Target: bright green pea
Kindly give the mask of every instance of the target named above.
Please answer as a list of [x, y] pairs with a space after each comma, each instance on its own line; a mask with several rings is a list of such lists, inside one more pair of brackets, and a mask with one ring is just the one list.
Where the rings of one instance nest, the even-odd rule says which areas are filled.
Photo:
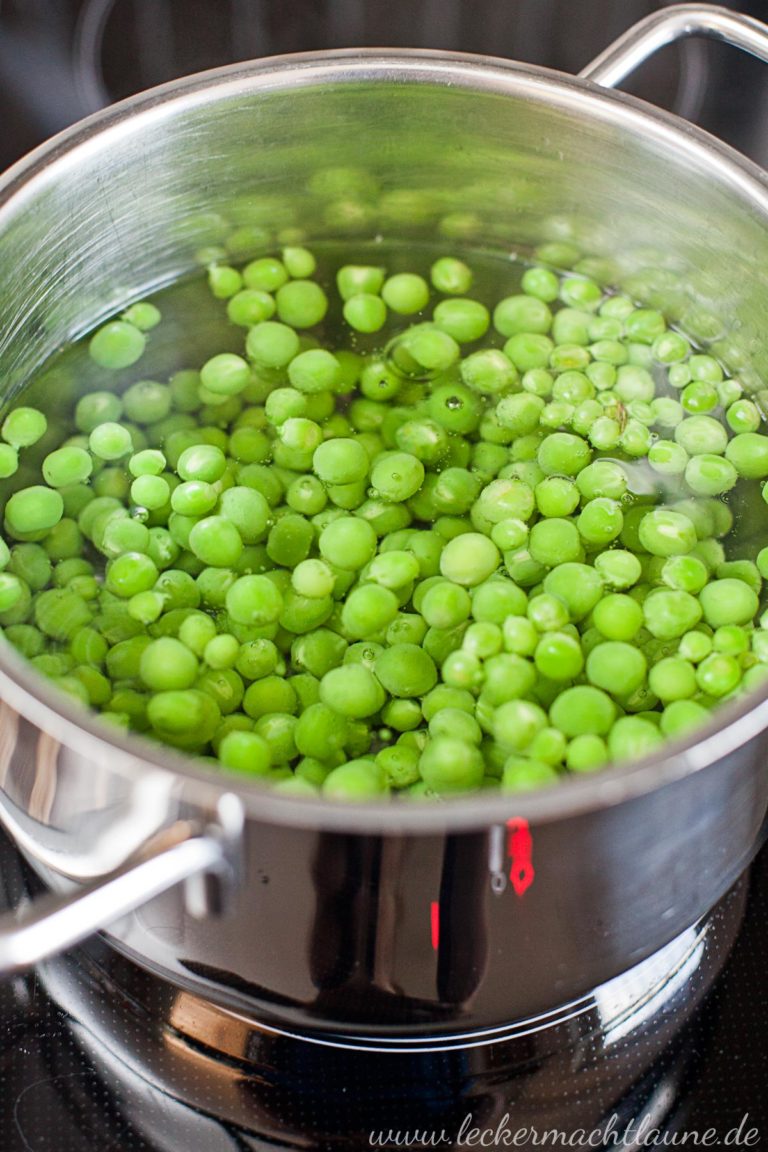
[[241, 290], [243, 282], [240, 273], [233, 267], [226, 265], [212, 264], [208, 270], [208, 286], [213, 296], [218, 299], [229, 299]]
[[715, 628], [730, 624], [746, 624], [754, 618], [759, 609], [759, 599], [755, 591], [740, 579], [726, 578], [713, 581], [705, 586], [699, 594], [699, 599], [706, 623]]
[[184, 749], [192, 749], [204, 747], [212, 737], [221, 719], [221, 714], [214, 700], [207, 693], [191, 689], [156, 692], [147, 703], [147, 717], [155, 732], [165, 741]]
[[388, 347], [387, 354], [394, 367], [404, 375], [422, 377], [444, 372], [460, 358], [460, 346], [453, 337], [433, 324], [414, 325], [396, 338]]
[[654, 752], [662, 741], [662, 735], [654, 724], [645, 719], [633, 716], [623, 716], [617, 720], [608, 737], [608, 747], [613, 760], [636, 759]]
[[664, 475], [681, 475], [685, 472], [691, 458], [682, 446], [672, 441], [660, 440], [650, 446], [648, 453], [648, 461], [653, 470]]
[[118, 370], [129, 367], [138, 361], [145, 350], [146, 338], [141, 330], [133, 324], [122, 320], [115, 320], [107, 323], [94, 334], [89, 343], [89, 352], [92, 359], [103, 369]]
[[328, 306], [328, 300], [322, 288], [312, 280], [294, 280], [282, 285], [277, 291], [276, 296], [277, 313], [281, 322], [293, 328], [308, 328], [319, 324], [325, 316]]
[[338, 270], [336, 277], [336, 282], [339, 294], [345, 302], [356, 296], [362, 294], [376, 296], [380, 294], [385, 279], [385, 269], [376, 266], [354, 265], [345, 265]]
[[233, 294], [227, 304], [227, 315], [230, 321], [239, 326], [249, 328], [268, 320], [274, 315], [276, 308], [274, 298], [267, 292], [260, 290], [247, 288]]
[[343, 316], [346, 321], [354, 330], [364, 333], [371, 333], [379, 331], [386, 324], [387, 314], [387, 308], [385, 302], [377, 295], [361, 292], [350, 296], [345, 302], [343, 309]]
[[0, 444], [0, 479], [5, 479], [15, 474], [18, 468], [19, 460], [17, 448], [9, 444]]
[[428, 787], [439, 793], [470, 790], [479, 787], [484, 774], [484, 764], [480, 751], [471, 744], [452, 736], [438, 736], [428, 742], [419, 762], [419, 770], [422, 778]]
[[604, 547], [619, 536], [623, 527], [623, 515], [620, 504], [616, 501], [603, 497], [598, 497], [585, 504], [576, 522], [579, 534], [589, 547]]
[[284, 265], [280, 260], [274, 257], [263, 257], [252, 261], [245, 266], [242, 273], [244, 283], [248, 288], [267, 292], [272, 292], [284, 285], [289, 277]]
[[521, 295], [507, 297], [497, 304], [493, 313], [493, 324], [497, 331], [507, 338], [520, 334], [547, 334], [552, 326], [552, 314], [546, 302], [529, 294]]
[[140, 663], [140, 676], [145, 685], [154, 691], [163, 691], [193, 687], [198, 674], [198, 661], [194, 654], [179, 641], [171, 637], [162, 637], [150, 642], [142, 651]]
[[750, 399], [739, 399], [729, 406], [726, 413], [726, 420], [735, 434], [750, 433], [756, 433], [761, 426], [762, 420], [759, 409]]
[[49, 531], [63, 516], [63, 499], [59, 492], [39, 485], [34, 485], [15, 492], [8, 501], [5, 507], [5, 520], [9, 531], [15, 536], [21, 536]]
[[427, 283], [422, 277], [412, 273], [400, 273], [387, 278], [381, 288], [381, 295], [387, 306], [393, 311], [401, 315], [410, 315], [422, 311], [426, 306], [429, 299], [429, 287]]
[[355, 759], [332, 770], [324, 780], [321, 787], [324, 796], [330, 800], [353, 801], [378, 798], [386, 793], [387, 782], [384, 770], [377, 762], [367, 759]]
[[126, 552], [110, 562], [107, 566], [105, 580], [105, 587], [117, 596], [127, 599], [141, 592], [148, 591], [154, 586], [159, 574], [156, 566], [149, 556], [136, 552]]
[[649, 675], [649, 686], [652, 692], [665, 704], [678, 700], [688, 699], [697, 693], [698, 686], [694, 665], [687, 660], [676, 657], [669, 657], [661, 660], [651, 668]]
[[646, 550], [654, 555], [663, 556], [681, 555], [690, 552], [696, 544], [696, 533], [694, 525], [686, 515], [666, 509], [656, 509], [643, 515], [639, 528], [639, 538], [642, 545]]
[[320, 685], [320, 697], [323, 702], [341, 715], [354, 719], [362, 719], [373, 715], [380, 711], [386, 700], [385, 692], [378, 680], [370, 670], [360, 665], [350, 664], [332, 669], [323, 676]]
[[608, 749], [606, 743], [600, 736], [587, 734], [574, 737], [567, 746], [566, 765], [571, 772], [589, 772], [603, 767], [609, 758]]
[[219, 745], [218, 754], [222, 765], [252, 776], [266, 776], [271, 766], [272, 760], [270, 746], [263, 737], [252, 731], [230, 730]]
[[695, 679], [698, 686], [701, 691], [712, 697], [719, 697], [727, 695], [737, 687], [742, 677], [741, 667], [737, 659], [732, 656], [717, 652], [713, 652], [710, 656], [706, 657], [696, 668]]
[[370, 480], [374, 489], [386, 499], [394, 501], [403, 501], [414, 495], [423, 484], [425, 473], [423, 465], [414, 455], [402, 452], [382, 453], [377, 459], [371, 471]]
[[470, 289], [472, 282], [472, 273], [470, 268], [461, 260], [451, 257], [443, 257], [434, 262], [430, 270], [430, 278], [433, 286], [437, 291], [447, 294], [461, 296]]
[[130, 306], [122, 315], [122, 319], [133, 325], [141, 331], [148, 331], [157, 326], [162, 318], [161, 312], [155, 305], [148, 301], [139, 301]]
[[228, 568], [235, 564], [239, 558], [243, 548], [242, 539], [234, 524], [223, 516], [216, 515], [205, 517], [194, 524], [189, 532], [189, 546], [194, 555], [205, 564], [212, 567]]
[[376, 550], [376, 534], [368, 523], [361, 519], [344, 516], [327, 524], [323, 529], [319, 538], [319, 549], [322, 557], [336, 567], [346, 570], [358, 570], [371, 560]]
[[696, 626], [703, 615], [702, 606], [697, 599], [685, 591], [673, 589], [654, 589], [644, 600], [642, 604], [645, 626], [655, 638], [662, 640], [669, 640], [681, 637]]
[[133, 477], [146, 476], [159, 476], [166, 467], [166, 459], [162, 452], [156, 449], [145, 449], [132, 455], [128, 462], [128, 470]]
[[586, 734], [607, 735], [613, 724], [616, 713], [614, 704], [609, 696], [599, 688], [588, 685], [567, 688], [555, 700], [550, 710], [550, 718], [553, 725], [561, 730], [568, 738]]
[[[709, 416], [696, 414], [685, 419], [675, 428], [675, 440], [692, 456], [703, 454], [723, 454], [727, 450], [729, 442], [726, 430], [720, 422]], [[728, 459], [740, 470], [731, 455]], [[751, 456], [750, 449], [751, 445], [747, 445], [747, 456]], [[740, 438], [735, 437], [731, 444]]]
[[739, 475], [751, 479], [765, 479], [768, 475], [768, 437], [754, 432], [744, 432], [735, 436], [728, 442], [725, 453], [727, 459]]
[[105, 422], [94, 428], [89, 437], [89, 448], [93, 454], [103, 460], [111, 461], [120, 459], [132, 450], [133, 445], [131, 435], [127, 428], [114, 422]]
[[549, 763], [536, 759], [514, 755], [505, 760], [501, 783], [502, 790], [513, 792], [528, 791], [551, 786], [557, 782], [558, 775], [554, 767]]
[[678, 555], [671, 557], [665, 561], [661, 570], [661, 580], [670, 587], [679, 589], [694, 594], [700, 592], [708, 581], [708, 572], [706, 567], [699, 558], [691, 555]]
[[643, 624], [643, 615], [641, 606], [630, 596], [618, 592], [603, 597], [593, 609], [593, 623], [606, 639], [617, 641], [631, 641], [637, 634]]
[[342, 609], [341, 621], [347, 635], [355, 639], [361, 639], [375, 635], [395, 619], [399, 606], [398, 599], [392, 591], [378, 585], [360, 585], [348, 595]]
[[122, 399], [125, 416], [136, 423], [143, 425], [153, 425], [165, 419], [170, 413], [173, 397], [169, 387], [153, 380], [143, 380], [129, 387], [123, 394]]
[[292, 386], [302, 393], [314, 394], [320, 392], [333, 390], [337, 383], [340, 369], [338, 360], [329, 351], [319, 348], [299, 353], [288, 366], [288, 377]]
[[130, 491], [131, 498], [134, 503], [151, 511], [164, 507], [168, 502], [171, 494], [169, 485], [165, 479], [160, 476], [146, 475], [140, 475], [132, 483]]
[[261, 369], [278, 369], [286, 367], [300, 349], [299, 337], [292, 327], [285, 323], [267, 320], [250, 328], [246, 340], [246, 354]]
[[524, 293], [537, 298], [546, 303], [550, 303], [558, 298], [560, 285], [558, 277], [549, 269], [538, 267], [531, 267], [526, 270], [521, 280], [521, 287]]
[[570, 433], [556, 432], [542, 440], [537, 457], [538, 464], [547, 475], [560, 474], [575, 476], [589, 464], [591, 456], [590, 446], [580, 437]]
[[581, 673], [584, 665], [584, 658], [579, 640], [567, 633], [550, 630], [540, 638], [534, 653], [534, 661], [538, 670], [542, 675], [553, 681], [571, 681]]
[[553, 340], [543, 333], [520, 331], [509, 337], [504, 345], [503, 353], [521, 374], [531, 370], [547, 368], [554, 346]]
[[490, 315], [487, 308], [480, 302], [464, 298], [454, 298], [439, 302], [433, 313], [433, 320], [437, 327], [460, 343], [471, 343], [481, 338], [486, 332], [490, 324]]
[[202, 385], [210, 392], [218, 396], [226, 397], [236, 395], [243, 391], [249, 383], [251, 378], [251, 371], [247, 362], [241, 357], [231, 353], [220, 353], [206, 361], [201, 368], [200, 375]]
[[571, 520], [554, 517], [540, 521], [533, 526], [530, 532], [528, 549], [532, 558], [546, 567], [554, 567], [559, 564], [578, 561], [582, 554], [581, 540], [578, 527]]
[[467, 386], [480, 393], [488, 395], [500, 395], [512, 389], [518, 378], [517, 370], [503, 352], [493, 349], [484, 349], [473, 353], [463, 359], [460, 365], [460, 372], [462, 380]]
[[283, 597], [274, 582], [264, 575], [249, 574], [241, 577], [232, 584], [226, 593], [226, 608], [232, 619], [239, 624], [254, 626], [258, 627], [276, 622], [283, 608]]
[[490, 539], [478, 533], [466, 533], [448, 542], [440, 555], [440, 573], [455, 583], [469, 587], [482, 583], [486, 579], [497, 569], [501, 559], [499, 551]]
[[620, 641], [606, 641], [593, 647], [586, 661], [586, 674], [591, 684], [619, 697], [628, 696], [637, 690], [643, 682], [647, 673], [647, 664], [642, 652], [631, 644]]

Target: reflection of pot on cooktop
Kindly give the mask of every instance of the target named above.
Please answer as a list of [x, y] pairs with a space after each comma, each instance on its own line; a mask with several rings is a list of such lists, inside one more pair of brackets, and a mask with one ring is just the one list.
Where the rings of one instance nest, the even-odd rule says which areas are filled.
[[[0, 987], [0, 1142], [4, 1152], [48, 1152], [55, 1131], [57, 1152], [179, 1152], [222, 1152], [290, 1148], [330, 1152], [367, 1147], [371, 1136], [397, 1127], [457, 1135], [463, 1124], [486, 1130], [515, 1133], [525, 1126], [571, 1132], [577, 1125], [591, 1131], [612, 1123], [619, 1137], [645, 1120], [670, 1139], [674, 1133], [735, 1130], [748, 1113], [747, 1130], [766, 1125], [764, 1088], [768, 1074], [768, 1051], [760, 1036], [768, 1024], [768, 1001], [760, 992], [768, 910], [767, 859], [764, 854], [753, 870], [751, 891], [743, 878], [710, 915], [652, 957], [584, 997], [561, 1008], [492, 1032], [450, 1038], [424, 1035], [409, 1045], [351, 1030], [345, 1035], [273, 1027], [159, 979], [97, 940], [42, 967], [37, 975]], [[0, 834], [0, 910], [36, 884], [21, 868], [11, 844]], [[325, 969], [326, 992], [341, 993], [348, 973]]]
[[[663, 4], [658, 0], [579, 0], [576, 19], [572, 0], [403, 0], [185, 0], [5, 0], [0, 7], [0, 97], [4, 111], [0, 164], [6, 163], [67, 124], [105, 104], [174, 77], [231, 62], [280, 53], [360, 45], [432, 47], [497, 55], [575, 72], [630, 23]], [[765, 164], [768, 159], [768, 75], [766, 69], [720, 45], [689, 42], [664, 51], [627, 84], [628, 89], [704, 126]], [[764, 19], [764, 0], [741, 0], [728, 6]]]

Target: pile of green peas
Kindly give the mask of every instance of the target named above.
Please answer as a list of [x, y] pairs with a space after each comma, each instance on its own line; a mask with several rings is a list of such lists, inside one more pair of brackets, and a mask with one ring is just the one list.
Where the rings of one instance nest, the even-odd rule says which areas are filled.
[[105, 386], [82, 395], [31, 485], [13, 487], [20, 456], [49, 432], [44, 412], [23, 405], [8, 412], [0, 429], [0, 475], [6, 487], [0, 557], [0, 624], [5, 639], [60, 688], [110, 722], [294, 794], [351, 800], [384, 796], [439, 797], [481, 789], [530, 790], [648, 753], [706, 720], [713, 707], [756, 686], [768, 673], [768, 622], [759, 602], [768, 549], [734, 560], [725, 552], [734, 517], [724, 498], [737, 485], [759, 485], [768, 478], [768, 440], [756, 400], [656, 311], [606, 286], [584, 265], [569, 269], [545, 247], [509, 295], [491, 302], [473, 294], [473, 269], [455, 255], [438, 258], [424, 275], [347, 262], [328, 277], [307, 248], [292, 246], [239, 267], [218, 260], [207, 269], [211, 304], [244, 334], [241, 353], [221, 352], [162, 381], [137, 378], [119, 395], [111, 380], [139, 363], [162, 316], [154, 302], [139, 302], [95, 332], [88, 348]]

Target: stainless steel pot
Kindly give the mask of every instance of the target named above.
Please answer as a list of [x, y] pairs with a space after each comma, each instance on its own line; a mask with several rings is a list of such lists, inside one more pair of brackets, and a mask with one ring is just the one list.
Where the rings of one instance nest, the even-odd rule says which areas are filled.
[[[531, 795], [476, 797], [438, 805], [338, 805], [266, 794], [250, 782], [225, 779], [154, 745], [114, 735], [55, 695], [12, 651], [0, 651], [0, 819], [28, 860], [53, 892], [0, 927], [0, 966], [6, 974], [29, 966], [104, 927], [113, 945], [177, 983], [281, 1025], [417, 1038], [421, 1028], [492, 1036], [494, 1028], [575, 998], [654, 952], [707, 912], [744, 870], [758, 847], [768, 805], [768, 690], [722, 709], [708, 728], [648, 759]], [[196, 249], [237, 226], [241, 242], [263, 226], [301, 224], [311, 240], [333, 235], [462, 238], [493, 248], [567, 237], [589, 253], [619, 255], [619, 276], [634, 293], [662, 305], [704, 339], [751, 388], [768, 378], [764, 319], [768, 305], [768, 178], [757, 167], [694, 127], [608, 89], [662, 44], [694, 32], [717, 36], [768, 59], [768, 28], [724, 9], [680, 4], [642, 21], [577, 78], [498, 60], [432, 52], [340, 51], [242, 64], [172, 83], [109, 109], [52, 141], [11, 170], [0, 184], [0, 373], [5, 399], [12, 398], [51, 353], [124, 303], [191, 270]]]

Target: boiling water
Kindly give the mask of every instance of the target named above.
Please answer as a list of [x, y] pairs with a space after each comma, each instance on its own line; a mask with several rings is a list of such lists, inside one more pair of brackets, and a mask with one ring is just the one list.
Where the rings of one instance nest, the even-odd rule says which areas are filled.
[[[39, 468], [44, 455], [62, 442], [62, 426], [75, 431], [71, 415], [80, 396], [95, 390], [114, 390], [119, 393], [138, 380], [166, 380], [179, 369], [197, 369], [211, 356], [222, 351], [243, 354], [247, 329], [231, 324], [226, 315], [226, 301], [213, 299], [202, 272], [151, 296], [163, 315], [161, 323], [148, 334], [146, 350], [138, 363], [123, 371], [106, 371], [94, 363], [88, 353], [88, 336], [56, 355], [36, 376], [19, 402], [40, 407], [49, 417], [49, 431], [42, 441], [22, 454], [20, 470], [10, 481], [0, 481], [0, 499], [5, 500], [14, 489], [39, 481]], [[349, 349], [363, 355], [384, 354], [396, 344], [400, 334], [412, 325], [429, 319], [438, 293], [423, 312], [405, 318], [390, 312], [385, 327], [369, 336], [355, 332], [343, 321], [339, 296], [335, 287], [335, 271], [345, 263], [373, 264], [387, 269], [388, 274], [404, 271], [416, 272], [428, 278], [430, 265], [447, 247], [413, 243], [369, 242], [364, 244], [346, 241], [311, 245], [319, 263], [315, 277], [328, 294], [329, 308], [324, 321], [310, 332], [322, 347]], [[501, 252], [475, 248], [456, 253], [473, 268], [473, 284], [468, 294], [491, 309], [500, 299], [519, 292], [522, 275], [530, 265], [525, 252]], [[726, 497], [737, 527], [727, 542], [729, 556], [753, 556], [761, 546], [764, 505], [755, 484], [739, 483]], [[628, 476], [630, 499], [666, 503], [681, 499], [681, 478], [653, 471], [645, 460], [618, 453], [595, 453], [620, 459]], [[679, 398], [679, 392], [670, 386], [665, 368], [655, 362], [652, 367], [658, 395]], [[502, 347], [505, 339], [491, 328], [478, 346]], [[720, 407], [706, 414], [722, 420], [724, 412]], [[211, 409], [206, 410], [209, 423], [215, 423]], [[340, 406], [348, 405], [349, 397], [340, 399]]]
[[[50, 426], [44, 438], [35, 446], [22, 452], [19, 472], [0, 486], [0, 502], [17, 488], [41, 482], [40, 467], [44, 456], [76, 432], [72, 413], [79, 397], [96, 390], [114, 390], [119, 393], [138, 380], [165, 381], [182, 369], [199, 369], [212, 355], [223, 352], [244, 353], [246, 330], [228, 321], [226, 301], [214, 299], [201, 273], [156, 294], [153, 298], [162, 315], [161, 323], [149, 332], [145, 351], [139, 362], [121, 372], [100, 368], [89, 355], [87, 337], [65, 349], [40, 372], [22, 399], [46, 412]], [[344, 263], [377, 264], [390, 274], [406, 270], [428, 277], [431, 263], [446, 250], [408, 244], [344, 244], [313, 245], [319, 263], [315, 278], [326, 291], [330, 305], [323, 323], [310, 331], [308, 339], [333, 350], [346, 349], [367, 356], [391, 356], [400, 336], [413, 325], [430, 319], [435, 300], [420, 314], [403, 317], [391, 313], [383, 330], [366, 336], [352, 331], [342, 318], [342, 305], [335, 287], [335, 273]], [[469, 264], [475, 277], [469, 295], [492, 309], [499, 301], [520, 291], [521, 278], [529, 264], [517, 254], [476, 250], [456, 253]], [[656, 504], [674, 503], [687, 496], [682, 476], [666, 476], [653, 469], [646, 460], [618, 451], [596, 452], [593, 457], [612, 458], [621, 463], [629, 484], [623, 499], [625, 510], [637, 505], [639, 513]], [[728, 558], [754, 557], [761, 546], [765, 508], [758, 483], [739, 481], [726, 500], [734, 515], [734, 527], [724, 542]], [[662, 365], [650, 363], [658, 396], [679, 396]], [[223, 419], [210, 404], [194, 416], [202, 425], [226, 428], [232, 420], [231, 408]], [[399, 407], [418, 404], [421, 378], [412, 376], [394, 402]], [[482, 340], [461, 350], [465, 353], [479, 347], [502, 347], [506, 339], [491, 329]], [[100, 578], [106, 559], [86, 541], [85, 549]], [[162, 434], [150, 426], [144, 430], [150, 447], [163, 447]], [[528, 587], [541, 579], [542, 566], [533, 564], [538, 573], [528, 581], [510, 567], [513, 577]], [[634, 702], [633, 710], [654, 705], [644, 691]], [[132, 508], [131, 515], [147, 521], [146, 509]], [[622, 536], [617, 546], [632, 548], [637, 545]], [[190, 556], [193, 576], [203, 566]], [[722, 407], [706, 414], [724, 420]], [[431, 522], [413, 519], [413, 526], [431, 527]], [[275, 375], [275, 387], [287, 382], [287, 377]], [[510, 447], [510, 461], [518, 459], [514, 442]], [[350, 396], [339, 398], [339, 407], [349, 406]], [[660, 430], [671, 440], [673, 429]], [[239, 573], [265, 569], [238, 568]], [[676, 643], [663, 653], [674, 654]], [[129, 478], [124, 472], [126, 493]]]

